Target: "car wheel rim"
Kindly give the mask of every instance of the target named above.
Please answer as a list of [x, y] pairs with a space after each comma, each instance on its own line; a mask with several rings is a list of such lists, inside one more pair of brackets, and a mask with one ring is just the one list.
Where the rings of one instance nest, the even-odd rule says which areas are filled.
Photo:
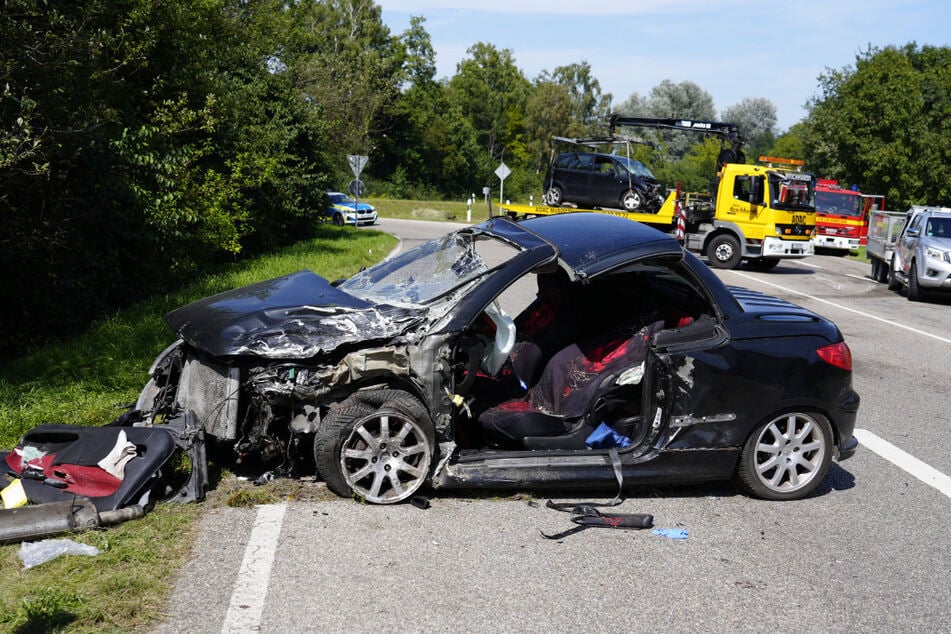
[[622, 202], [623, 206], [626, 210], [631, 211], [638, 209], [640, 206], [640, 197], [636, 192], [632, 192], [625, 195]]
[[730, 260], [734, 255], [734, 251], [732, 247], [729, 243], [725, 242], [720, 244], [716, 247], [714, 252], [717, 259], [722, 262], [726, 262]]
[[820, 474], [827, 449], [825, 437], [818, 423], [809, 416], [799, 413], [791, 413], [777, 418], [764, 427], [756, 441], [755, 462], [755, 472], [762, 483], [771, 490], [781, 493], [790, 493], [807, 486]]
[[340, 457], [341, 470], [351, 490], [369, 502], [383, 504], [399, 502], [413, 494], [424, 482], [428, 474], [432, 451], [425, 434], [419, 425], [409, 417], [398, 413], [384, 411], [368, 416], [357, 423], [342, 447]]

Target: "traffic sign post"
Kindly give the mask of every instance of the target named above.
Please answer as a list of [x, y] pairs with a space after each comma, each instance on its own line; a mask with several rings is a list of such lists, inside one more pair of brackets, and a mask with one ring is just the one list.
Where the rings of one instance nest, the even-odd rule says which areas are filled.
[[356, 179], [358, 179], [367, 162], [369, 157], [364, 155], [348, 155], [347, 159], [350, 166]]
[[355, 179], [348, 184], [348, 192], [355, 198], [354, 211], [354, 225], [358, 225], [358, 219], [359, 197], [365, 194], [365, 183], [359, 178], [367, 162], [369, 157], [365, 155], [348, 155], [347, 159], [355, 178]]
[[352, 196], [356, 197], [363, 196], [366, 189], [365, 184], [362, 180], [356, 179], [350, 181], [348, 185], [348, 191]]
[[504, 184], [504, 180], [511, 174], [511, 170], [503, 161], [494, 172], [500, 180], [500, 196], [499, 203], [502, 204], [503, 202]]

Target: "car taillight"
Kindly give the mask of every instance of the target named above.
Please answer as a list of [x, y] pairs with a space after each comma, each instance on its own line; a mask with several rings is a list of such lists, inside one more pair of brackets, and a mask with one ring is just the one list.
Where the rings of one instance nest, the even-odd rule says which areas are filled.
[[816, 352], [821, 359], [829, 364], [847, 371], [852, 371], [852, 357], [850, 349], [844, 341], [842, 341], [818, 348]]

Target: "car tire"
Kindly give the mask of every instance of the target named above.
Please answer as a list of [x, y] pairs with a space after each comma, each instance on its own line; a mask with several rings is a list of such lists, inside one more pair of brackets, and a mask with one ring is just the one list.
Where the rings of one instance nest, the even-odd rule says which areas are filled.
[[757, 427], [744, 444], [734, 480], [740, 490], [754, 497], [776, 501], [802, 499], [813, 492], [825, 478], [830, 466], [833, 449], [833, 437], [830, 424], [823, 415], [801, 412], [786, 412]]
[[881, 260], [875, 260], [878, 266], [877, 274], [875, 280], [880, 283], [887, 283], [888, 279], [888, 268], [886, 264]]
[[332, 218], [332, 221], [334, 225], [339, 226], [343, 226], [344, 224], [344, 220], [343, 215], [339, 213], [335, 213]]
[[910, 265], [908, 276], [907, 299], [910, 301], [917, 302], [923, 300], [923, 293], [918, 279], [916, 262], [913, 260]]
[[563, 194], [562, 189], [558, 186], [553, 185], [546, 191], [545, 198], [546, 202], [549, 206], [556, 207], [560, 206], [563, 202]]
[[877, 259], [871, 259], [871, 272], [870, 276], [873, 281], [879, 282], [880, 280], [879, 278], [881, 274], [880, 269], [880, 261]]
[[754, 258], [746, 261], [746, 266], [754, 270], [763, 271], [774, 269], [779, 264], [780, 260], [779, 258]]
[[629, 189], [621, 196], [620, 203], [621, 208], [628, 212], [635, 212], [640, 210], [643, 204], [644, 200], [640, 193], [633, 189]]
[[352, 496], [373, 504], [393, 504], [411, 497], [428, 479], [435, 452], [434, 426], [424, 406], [413, 396], [402, 390], [383, 389], [358, 393], [339, 404], [323, 421], [315, 437], [314, 452], [318, 472], [332, 492], [342, 496]]
[[716, 268], [725, 269], [733, 269], [737, 267], [741, 259], [741, 253], [739, 241], [733, 236], [729, 234], [721, 234], [713, 238], [709, 243], [706, 250], [706, 254], [710, 264]]
[[895, 257], [893, 256], [890, 263], [887, 275], [887, 286], [888, 290], [892, 291], [896, 291], [900, 289], [901, 284], [897, 277], [895, 273]]

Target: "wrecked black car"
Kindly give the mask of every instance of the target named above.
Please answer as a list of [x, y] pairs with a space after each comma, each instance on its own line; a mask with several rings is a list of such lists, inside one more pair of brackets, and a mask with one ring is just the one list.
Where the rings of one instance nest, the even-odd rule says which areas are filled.
[[556, 207], [567, 203], [590, 208], [621, 209], [628, 212], [656, 213], [664, 203], [666, 197], [661, 184], [647, 166], [640, 161], [619, 155], [590, 152], [566, 152], [556, 157], [549, 167], [545, 177], [545, 203]]
[[409, 498], [427, 482], [436, 488], [574, 489], [731, 479], [746, 494], [772, 500], [798, 499], [812, 493], [825, 477], [831, 460], [850, 457], [858, 445], [852, 434], [860, 398], [852, 388], [850, 351], [836, 325], [805, 309], [761, 293], [726, 286], [673, 238], [640, 224], [609, 215], [578, 213], [515, 221], [498, 217], [422, 245], [333, 284], [307, 270], [213, 296], [171, 312], [166, 319], [180, 338], [157, 358], [138, 401], [118, 421], [119, 426], [159, 428], [172, 423], [211, 437], [241, 461], [254, 459], [277, 473], [291, 475], [313, 468], [333, 492], [387, 505]]

